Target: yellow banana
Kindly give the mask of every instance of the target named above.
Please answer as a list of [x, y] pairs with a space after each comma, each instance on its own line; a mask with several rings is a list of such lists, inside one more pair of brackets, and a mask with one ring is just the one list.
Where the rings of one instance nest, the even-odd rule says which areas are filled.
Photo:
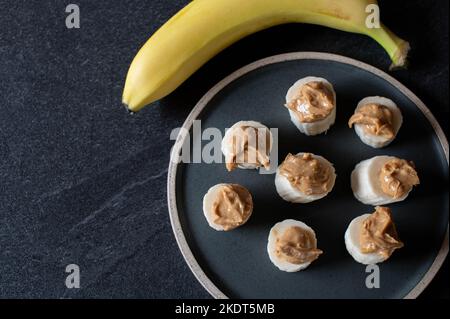
[[382, 25], [378, 28], [367, 28], [366, 23], [367, 16], [366, 9], [368, 5], [377, 4], [377, 0], [194, 0], [181, 10], [166, 23], [148, 40], [135, 57], [128, 71], [123, 94], [123, 102], [130, 111], [137, 111], [149, 104], [168, 95], [211, 58], [222, 50], [238, 40], [250, 34], [275, 25], [296, 22], [308, 23], [321, 25], [345, 31], [369, 35], [385, 48], [393, 62], [393, 66], [403, 66], [409, 49], [409, 44], [395, 35]]

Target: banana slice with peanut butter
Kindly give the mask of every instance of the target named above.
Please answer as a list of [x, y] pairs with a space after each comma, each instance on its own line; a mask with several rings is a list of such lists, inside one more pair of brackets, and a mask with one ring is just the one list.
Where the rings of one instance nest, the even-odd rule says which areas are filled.
[[391, 156], [377, 156], [363, 161], [357, 164], [351, 175], [351, 185], [355, 198], [365, 204], [377, 206], [384, 205], [405, 200], [414, 187], [420, 184], [419, 177], [413, 162]]
[[389, 258], [395, 250], [403, 247], [403, 243], [399, 239], [395, 225], [392, 219], [391, 210], [386, 207], [381, 207], [377, 206], [372, 214], [364, 214], [352, 220], [345, 234], [345, 241], [346, 247], [350, 255], [358, 262], [364, 264], [374, 264], [383, 262]]
[[203, 211], [209, 226], [218, 231], [227, 231], [232, 230], [246, 223], [252, 214], [253, 210], [253, 199], [248, 189], [238, 184], [229, 184], [221, 183], [210, 188], [203, 198]]
[[307, 135], [317, 135], [325, 132], [334, 124], [336, 117], [336, 95], [332, 84], [324, 78], [310, 76], [299, 80], [291, 86], [286, 95], [286, 102], [285, 106], [289, 112], [291, 120], [298, 129], [303, 133]]
[[401, 111], [393, 101], [387, 98], [378, 96], [374, 96], [370, 97], [367, 97], [360, 101], [354, 113], [349, 120], [348, 124], [350, 128], [354, 127], [356, 133], [363, 143], [374, 148], [380, 148], [388, 145], [395, 139], [401, 127], [403, 120]]

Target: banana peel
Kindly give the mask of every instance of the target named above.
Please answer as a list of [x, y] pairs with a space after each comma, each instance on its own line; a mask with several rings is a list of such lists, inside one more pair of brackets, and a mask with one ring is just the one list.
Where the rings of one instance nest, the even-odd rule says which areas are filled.
[[320, 25], [344, 31], [370, 36], [385, 49], [392, 61], [392, 67], [401, 67], [405, 65], [410, 45], [381, 24], [379, 28], [369, 28], [366, 24], [367, 17], [366, 8], [370, 5], [378, 4], [375, 0], [222, 0], [194, 0], [167, 21], [157, 32], [153, 34], [140, 50], [132, 62], [127, 75], [122, 100], [130, 112], [137, 112], [145, 106], [170, 94], [204, 64], [221, 51], [235, 42], [251, 34], [276, 25], [288, 23], [307, 23]]

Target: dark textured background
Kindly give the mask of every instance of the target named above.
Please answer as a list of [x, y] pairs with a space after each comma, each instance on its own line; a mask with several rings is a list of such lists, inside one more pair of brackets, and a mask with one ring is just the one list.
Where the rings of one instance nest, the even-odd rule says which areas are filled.
[[[390, 65], [387, 56], [376, 43], [365, 37], [310, 25], [288, 25], [276, 27], [251, 36], [227, 49], [207, 64], [171, 96], [133, 116], [128, 115], [121, 106], [122, 87], [128, 66], [138, 49], [153, 32], [188, 1], [173, 0], [77, 1], [81, 9], [81, 29], [68, 30], [65, 26], [65, 1], [0, 1], [0, 297], [51, 297], [200, 298], [209, 297], [186, 266], [174, 240], [168, 218], [165, 189], [167, 167], [171, 142], [168, 137], [173, 128], [180, 126], [195, 103], [211, 86], [234, 70], [257, 59], [284, 52], [312, 50], [336, 53], [358, 59], [385, 70]], [[399, 35], [411, 42], [412, 49], [409, 69], [390, 73], [414, 92], [428, 105], [447, 132], [449, 109], [448, 82], [448, 1], [416, 1], [380, 0], [383, 22]], [[422, 296], [426, 298], [449, 297], [449, 272], [447, 263]], [[65, 265], [75, 263], [81, 266], [81, 290], [68, 290], [65, 286]]]

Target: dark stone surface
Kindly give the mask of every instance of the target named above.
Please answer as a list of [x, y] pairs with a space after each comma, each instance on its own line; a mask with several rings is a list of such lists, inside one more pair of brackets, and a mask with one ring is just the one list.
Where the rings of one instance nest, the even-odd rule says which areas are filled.
[[[155, 30], [188, 1], [153, 0], [149, 1], [77, 1], [81, 9], [81, 28], [69, 30], [65, 28], [65, 3], [61, 1], [0, 1], [0, 297], [77, 297], [202, 298], [209, 297], [190, 272], [177, 248], [169, 222], [166, 200], [166, 172], [171, 144], [169, 134], [173, 128], [180, 126], [195, 103], [212, 85], [239, 67], [260, 58], [279, 53], [310, 50], [337, 53], [361, 60], [382, 69], [388, 69], [389, 61], [383, 50], [373, 41], [361, 36], [310, 25], [288, 25], [276, 27], [248, 37], [218, 55], [169, 97], [133, 116], [128, 115], [121, 106], [122, 87], [128, 66], [138, 49]], [[428, 105], [447, 132], [449, 108], [448, 79], [448, 1], [381, 1], [382, 19], [393, 31], [412, 42], [410, 69], [390, 73], [414, 92]], [[448, 261], [422, 297], [449, 297]], [[65, 286], [65, 265], [75, 263], [81, 266], [81, 289], [68, 290]]]

